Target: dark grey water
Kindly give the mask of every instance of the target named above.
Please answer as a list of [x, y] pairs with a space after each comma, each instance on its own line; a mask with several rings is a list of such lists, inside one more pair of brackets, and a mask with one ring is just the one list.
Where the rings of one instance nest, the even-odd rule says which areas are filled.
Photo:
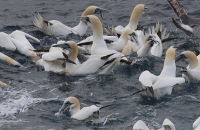
[[[23, 55], [16, 51], [13, 52], [0, 48], [0, 51], [11, 57], [27, 68], [20, 68], [14, 67], [0, 61], [0, 80], [6, 83], [11, 83], [12, 89], [1, 89], [0, 94], [0, 129], [6, 130], [15, 129], [38, 130], [51, 129], [124, 129], [130, 130], [137, 120], [141, 119], [153, 130], [157, 130], [161, 126], [164, 119], [167, 118], [173, 122], [177, 130], [191, 130], [193, 122], [199, 117], [200, 113], [199, 92], [200, 94], [199, 84], [184, 84], [175, 86], [172, 95], [165, 96], [158, 101], [142, 96], [139, 94], [129, 97], [119, 98], [136, 91], [140, 89], [141, 85], [138, 79], [141, 72], [147, 69], [151, 72], [158, 75], [161, 72], [165, 55], [165, 50], [162, 57], [163, 58], [147, 57], [141, 63], [145, 67], [132, 66], [134, 67], [124, 66], [120, 66], [115, 69], [113, 74], [105, 76], [95, 75], [90, 75], [78, 77], [66, 76], [44, 71], [43, 67], [38, 67], [32, 62], [30, 58]], [[108, 1], [104, 0], [56, 0], [58, 1], [50, 0], [1, 0], [0, 9], [0, 31], [10, 33], [17, 29], [28, 33], [40, 39], [41, 45], [33, 45], [35, 48], [48, 47], [55, 42], [58, 38], [47, 36], [36, 29], [32, 24], [34, 17], [38, 11], [46, 20], [56, 19], [72, 27], [78, 24], [76, 17], [80, 15], [85, 8], [91, 5], [95, 5], [109, 10], [112, 12], [105, 15], [106, 20], [101, 20], [104, 26], [113, 24], [115, 26], [120, 24], [124, 26], [128, 23], [130, 15], [136, 4], [145, 4], [150, 9], [142, 15], [140, 22], [146, 29], [153, 26], [155, 22], [160, 21], [170, 34], [171, 37], [179, 37], [171, 43], [185, 48], [177, 48], [177, 55], [184, 50], [193, 50], [187, 46], [193, 45], [185, 40], [185, 35], [172, 24], [171, 17], [177, 18], [165, 0], [151, 0], [147, 1], [143, 0], [112, 0]], [[81, 108], [93, 104], [84, 100], [88, 100], [97, 101], [104, 105], [115, 103], [116, 105], [106, 108], [101, 111], [101, 118], [113, 112], [116, 113], [112, 116], [118, 119], [115, 121], [107, 122], [105, 126], [99, 125], [91, 125], [83, 121], [78, 121], [70, 118], [69, 113], [61, 117], [56, 117], [54, 114], [58, 111], [62, 104], [64, 99], [70, 96], [75, 96], [81, 101]], [[199, 17], [200, 10], [198, 6], [200, 3], [198, 0], [179, 0], [189, 15], [195, 18]], [[71, 35], [67, 37], [60, 37], [59, 39], [79, 41], [92, 33], [90, 28], [87, 34], [82, 37]], [[177, 76], [181, 76], [180, 70], [177, 68]], [[182, 62], [178, 65], [186, 66], [186, 62]], [[131, 59], [138, 59], [132, 56]], [[197, 42], [200, 41], [197, 36]]]

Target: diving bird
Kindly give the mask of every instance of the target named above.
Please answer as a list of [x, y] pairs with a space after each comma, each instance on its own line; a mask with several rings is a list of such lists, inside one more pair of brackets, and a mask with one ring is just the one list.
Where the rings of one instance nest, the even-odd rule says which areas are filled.
[[17, 66], [22, 67], [24, 66], [20, 64], [20, 63], [13, 59], [0, 52], [0, 59], [14, 66]]
[[[122, 48], [123, 49], [125, 45], [127, 45], [129, 40], [133, 41], [133, 39], [135, 39], [134, 41], [137, 40], [136, 37], [135, 31], [130, 29], [131, 30], [128, 30], [123, 33], [122, 34], [119, 38], [119, 40], [117, 37], [113, 36], [103, 36], [104, 41], [106, 42], [107, 48], [111, 50], [115, 50], [119, 52], [122, 52]], [[88, 52], [90, 55], [91, 51], [91, 47], [93, 43], [93, 36], [91, 36], [82, 41], [78, 43], [77, 42], [78, 46], [84, 47], [86, 52]]]
[[184, 67], [180, 67], [182, 68], [181, 71], [183, 73], [183, 77], [187, 78], [186, 79], [186, 81], [188, 81], [190, 83], [198, 83], [200, 80], [200, 55], [196, 56], [193, 52], [189, 51], [185, 51], [183, 52], [178, 56], [176, 58], [176, 62], [180, 61], [178, 60], [183, 60], [183, 59], [188, 62], [189, 62], [189, 64], [186, 68]]
[[[59, 21], [55, 20], [46, 21], [44, 20], [43, 19], [39, 13], [38, 14], [37, 18], [36, 16], [33, 22], [36, 27], [41, 31], [48, 35], [58, 36], [61, 35], [65, 35], [65, 36], [71, 33], [73, 33], [81, 36], [85, 34], [87, 30], [88, 27], [87, 24], [81, 21], [80, 22], [78, 25], [72, 28], [65, 25]], [[86, 8], [82, 14], [82, 16], [85, 16], [93, 14], [100, 14], [103, 19], [103, 13], [109, 12], [108, 10], [95, 6], [88, 6], [90, 7]]]
[[150, 130], [142, 120], [139, 120], [134, 124], [133, 129], [134, 130]]
[[88, 106], [90, 107], [85, 107], [81, 109], [80, 110], [80, 105], [79, 100], [75, 97], [68, 97], [64, 102], [62, 107], [59, 109], [59, 113], [63, 113], [66, 109], [68, 109], [71, 115], [71, 119], [72, 118], [79, 120], [88, 120], [86, 121], [96, 120], [101, 121], [97, 123], [102, 123], [106, 120], [107, 120], [109, 116], [106, 116], [106, 118], [101, 118], [104, 120], [99, 120], [100, 118], [99, 116], [100, 110], [106, 107], [111, 106], [111, 105], [104, 106], [102, 107], [98, 107], [94, 105]]
[[[107, 74], [111, 73], [114, 67], [119, 64], [120, 58], [121, 60], [121, 55], [120, 55], [114, 59], [108, 60], [114, 53], [106, 55], [91, 55], [90, 58], [81, 64], [79, 65], [71, 63], [76, 61], [78, 53], [78, 48], [77, 44], [73, 41], [68, 41], [62, 44], [57, 44], [52, 46], [65, 49], [69, 51], [69, 53], [67, 57], [65, 58], [72, 62], [67, 62], [65, 64], [65, 68], [64, 72], [68, 75], [83, 75], [90, 74], [98, 72], [100, 74]], [[100, 71], [100, 68], [104, 66], [107, 65], [104, 69], [103, 67]]]
[[193, 124], [193, 129], [195, 130], [199, 130], [200, 128], [200, 117], [197, 119], [196, 120]]
[[35, 63], [39, 58], [36, 54], [36, 53], [30, 50], [34, 49], [32, 45], [31, 46], [30, 42], [35, 43], [40, 43], [40, 40], [24, 32], [17, 30], [15, 31], [14, 31], [10, 34], [9, 35], [3, 32], [0, 33], [0, 46], [5, 48], [6, 49], [13, 51], [17, 50], [18, 51], [22, 54], [27, 55], [25, 56], [30, 56]]
[[166, 118], [163, 122], [162, 127], [159, 129], [157, 130], [176, 130], [175, 126], [174, 125], [170, 120]]
[[[101, 22], [98, 18], [99, 17], [97, 17], [93, 15], [89, 15], [87, 16], [79, 16], [80, 20], [86, 23], [87, 23], [88, 26], [92, 29], [93, 35], [93, 43], [91, 47], [91, 55], [105, 55], [114, 54], [108, 59], [116, 58], [120, 55], [124, 56], [121, 53], [116, 51], [117, 50], [112, 50], [108, 49], [108, 48], [103, 38], [103, 30]], [[127, 61], [127, 58], [125, 57], [121, 58], [125, 61]]]
[[194, 27], [198, 27], [200, 24], [200, 19], [198, 19], [190, 18], [180, 4], [178, 0], [167, 0], [167, 1], [171, 7], [174, 11], [178, 18], [180, 19], [181, 23], [178, 22], [172, 18], [173, 22], [177, 28], [178, 28], [183, 31], [187, 34], [193, 34], [194, 32]]
[[175, 49], [173, 48], [169, 48], [166, 52], [165, 60], [164, 62], [164, 66], [160, 75], [158, 76], [156, 76], [152, 74], [148, 71], [147, 70], [141, 73], [140, 77], [139, 75], [139, 80], [141, 83], [145, 92], [143, 93], [148, 96], [152, 96], [158, 99], [162, 96], [168, 94], [170, 95], [172, 91], [174, 85], [184, 83], [185, 81], [185, 79], [181, 77], [176, 77], [176, 73], [175, 56]]

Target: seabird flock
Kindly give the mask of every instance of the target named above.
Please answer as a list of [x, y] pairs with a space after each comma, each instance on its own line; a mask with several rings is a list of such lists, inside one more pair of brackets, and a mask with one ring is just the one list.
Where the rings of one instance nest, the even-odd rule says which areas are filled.
[[[93, 35], [77, 43], [74, 41], [66, 41], [60, 40], [47, 49], [36, 49], [30, 44], [33, 43], [40, 44], [40, 40], [24, 32], [17, 30], [9, 34], [2, 32], [0, 34], [0, 47], [4, 48], [11, 51], [15, 51], [16, 50], [25, 55], [31, 57], [32, 60], [36, 65], [44, 67], [44, 71], [50, 71], [61, 74], [72, 75], [85, 75], [94, 73], [101, 74], [110, 74], [116, 66], [131, 65], [137, 64], [133, 61], [129, 61], [127, 57], [136, 52], [138, 57], [152, 56], [161, 57], [164, 49], [167, 49], [163, 68], [159, 76], [157, 76], [151, 73], [147, 70], [141, 73], [139, 77], [142, 89], [136, 93], [142, 92], [144, 95], [153, 97], [157, 99], [161, 98], [164, 95], [170, 95], [172, 92], [173, 86], [177, 84], [181, 84], [185, 82], [190, 83], [199, 83], [200, 79], [200, 52], [196, 49], [197, 55], [191, 51], [184, 51], [179, 56], [175, 56], [176, 49], [170, 46], [170, 41], [176, 38], [169, 38], [169, 34], [166, 34], [166, 29], [162, 30], [162, 26], [159, 22], [145, 33], [142, 30], [142, 26], [139, 25], [138, 22], [143, 12], [146, 8], [144, 4], [139, 4], [135, 6], [130, 17], [129, 23], [124, 28], [122, 25], [107, 27], [104, 28], [108, 35], [103, 35], [103, 28], [100, 19], [94, 14], [99, 14], [103, 20], [103, 14], [109, 12], [108, 10], [95, 6], [90, 6], [84, 10], [81, 16], [76, 17], [80, 20], [78, 25], [72, 28], [65, 25], [59, 21], [55, 20], [45, 21], [39, 13], [35, 18], [33, 22], [38, 29], [47, 35], [58, 36], [62, 35], [66, 36], [71, 33], [82, 36], [87, 33], [87, 29], [91, 28]], [[113, 113], [103, 118], [99, 118], [99, 110], [112, 105], [100, 107], [94, 105], [80, 109], [80, 104], [78, 99], [72, 96], [67, 98], [60, 109], [55, 115], [59, 115], [68, 109], [73, 119], [92, 121], [92, 123], [101, 123], [105, 124], [107, 120], [115, 120], [115, 118], [109, 118]], [[188, 35], [194, 34], [194, 30], [200, 23], [200, 19], [193, 19], [188, 16], [177, 0], [166, 0], [182, 23], [178, 22], [172, 18], [174, 25]], [[0, 52], [0, 59], [12, 65], [16, 66], [23, 67], [20, 63]], [[165, 119], [160, 130], [175, 130], [175, 126], [169, 119]], [[133, 130], [150, 130], [142, 120], [138, 120], [133, 127]], [[190, 64], [186, 67], [176, 66], [177, 62], [184, 59]], [[193, 130], [200, 130], [200, 118], [198, 118], [193, 125]], [[85, 54], [91, 54], [86, 56], [87, 60], [81, 63], [77, 57], [79, 55], [83, 55]], [[181, 67], [182, 77], [176, 77], [176, 67]], [[8, 87], [8, 85], [0, 81], [0, 86]]]

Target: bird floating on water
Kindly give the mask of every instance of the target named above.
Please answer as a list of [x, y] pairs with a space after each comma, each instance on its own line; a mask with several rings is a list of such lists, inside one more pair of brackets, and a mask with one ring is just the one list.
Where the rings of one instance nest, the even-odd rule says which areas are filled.
[[[81, 36], [85, 34], [87, 30], [88, 27], [87, 24], [82, 21], [76, 26], [72, 28], [65, 25], [59, 21], [57, 20], [53, 20], [47, 21], [43, 20], [43, 19], [39, 13], [38, 14], [37, 18], [36, 16], [33, 23], [36, 27], [41, 31], [48, 35], [58, 36], [61, 35], [65, 35], [65, 36], [71, 33], [73, 33]], [[109, 12], [108, 10], [95, 6], [89, 6], [89, 7], [85, 9], [85, 10], [82, 14], [82, 16], [85, 16], [93, 14], [100, 14], [103, 20], [103, 13]]]
[[[134, 40], [132, 39], [138, 40], [134, 38], [136, 37], [135, 31], [130, 29], [131, 30], [128, 30], [123, 33], [122, 34], [119, 38], [115, 36], [103, 36], [104, 41], [106, 42], [107, 48], [111, 50], [115, 50], [119, 52], [122, 52], [122, 48], [123, 49], [126, 44], [127, 46], [128, 40]], [[91, 36], [89, 37], [78, 43], [77, 42], [78, 46], [80, 46], [84, 47], [85, 51], [89, 53], [90, 55], [91, 53], [91, 47], [93, 43], [93, 36]]]
[[[127, 30], [130, 29], [136, 30], [137, 28], [138, 22], [144, 10], [146, 9], [144, 4], [138, 4], [138, 6], [137, 4], [132, 12], [128, 25], [125, 27], [124, 27], [121, 25], [119, 25], [111, 30], [110, 30], [109, 26], [108, 28], [105, 28], [106, 32], [110, 35], [116, 35], [115, 32], [120, 35], [121, 34]], [[112, 33], [114, 32], [114, 34], [110, 34]]]
[[185, 81], [185, 79], [181, 77], [176, 77], [176, 73], [175, 56], [175, 49], [173, 48], [169, 48], [166, 52], [166, 54], [163, 68], [161, 74], [158, 76], [156, 76], [152, 74], [148, 71], [147, 70], [141, 73], [141, 74], [139, 77], [139, 81], [140, 81], [142, 85], [144, 90], [145, 90], [144, 94], [148, 96], [152, 96], [158, 99], [159, 98], [164, 95], [169, 94], [171, 94], [172, 90], [174, 85], [184, 83]]
[[198, 83], [200, 80], [200, 55], [196, 56], [193, 52], [189, 51], [185, 51], [183, 52], [178, 56], [176, 58], [176, 62], [177, 62], [180, 60], [186, 59], [185, 60], [190, 63], [189, 64], [187, 67], [188, 68], [182, 67], [181, 68], [181, 72], [183, 73], [183, 77], [185, 77], [187, 82], [192, 83]]
[[[119, 55], [116, 59], [108, 60], [113, 54], [114, 56], [113, 52], [112, 54], [104, 55], [91, 55], [90, 58], [81, 64], [80, 65], [74, 64], [72, 63], [76, 61], [78, 53], [78, 48], [77, 44], [73, 41], [68, 41], [62, 44], [57, 44], [52, 46], [54, 47], [63, 48], [69, 51], [69, 53], [64, 60], [66, 59], [72, 62], [66, 62], [65, 64], [65, 68], [64, 72], [68, 75], [84, 75], [89, 74], [96, 73], [96, 72], [100, 74], [110, 74], [116, 65], [118, 65], [121, 58], [121, 55]], [[104, 66], [107, 65], [105, 68], [99, 69]]]
[[108, 48], [103, 38], [103, 30], [101, 22], [98, 18], [99, 17], [97, 17], [93, 15], [89, 15], [87, 16], [79, 16], [80, 20], [86, 23], [87, 23], [88, 26], [92, 29], [93, 33], [93, 43], [91, 47], [91, 55], [105, 55], [103, 56], [113, 54], [113, 55], [109, 57], [110, 60], [114, 58], [117, 58], [119, 55], [122, 55], [122, 57], [123, 61], [127, 61], [127, 58], [125, 57], [123, 57], [123, 54], [120, 54], [122, 53], [115, 51], [117, 50], [112, 50], [108, 49]]
[[102, 107], [98, 107], [94, 105], [88, 106], [90, 107], [85, 107], [81, 109], [80, 110], [80, 105], [79, 100], [75, 97], [68, 97], [64, 102], [62, 107], [59, 109], [59, 113], [63, 113], [66, 109], [68, 109], [71, 115], [71, 119], [72, 118], [79, 120], [83, 120], [92, 121], [94, 123], [102, 123], [106, 124], [105, 123], [108, 119], [113, 113], [109, 115], [104, 117], [105, 118], [100, 118], [99, 115], [100, 111], [98, 111], [106, 107], [111, 106], [111, 105], [104, 106]]
[[[159, 129], [157, 130], [176, 130], [174, 125], [170, 120], [166, 118], [163, 122], [162, 127]], [[142, 120], [139, 120], [134, 124], [133, 129], [134, 130], [150, 130]]]

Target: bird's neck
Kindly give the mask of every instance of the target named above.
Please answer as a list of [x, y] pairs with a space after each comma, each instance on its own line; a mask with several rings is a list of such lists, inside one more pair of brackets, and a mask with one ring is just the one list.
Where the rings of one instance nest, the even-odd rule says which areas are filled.
[[74, 50], [70, 52], [72, 53], [69, 53], [68, 57], [69, 59], [70, 60], [76, 63], [76, 61], [78, 53], [78, 48], [74, 48], [76, 49], [72, 49]]
[[101, 47], [106, 47], [107, 49], [107, 46], [103, 38], [103, 30], [102, 25], [97, 25], [99, 26], [95, 26], [91, 27], [93, 32], [93, 45], [92, 46], [96, 48]]
[[141, 14], [139, 13], [135, 13], [135, 9], [132, 13], [130, 18], [129, 23], [125, 28], [127, 29], [131, 29], [136, 30], [138, 23], [139, 19], [141, 16]]
[[197, 57], [191, 57], [193, 58], [189, 59], [189, 69], [193, 69], [197, 67], [198, 67], [199, 64], [198, 61]]
[[71, 115], [72, 116], [78, 112], [79, 110], [80, 112], [80, 105], [75, 107], [74, 107], [69, 110]]
[[175, 61], [176, 60], [172, 59], [165, 58], [165, 60], [162, 72], [161, 72], [160, 76], [171, 77], [175, 77], [176, 75], [176, 70]]
[[81, 36], [85, 34], [88, 28], [88, 27], [84, 22], [80, 21], [78, 25], [73, 28], [77, 33]]

